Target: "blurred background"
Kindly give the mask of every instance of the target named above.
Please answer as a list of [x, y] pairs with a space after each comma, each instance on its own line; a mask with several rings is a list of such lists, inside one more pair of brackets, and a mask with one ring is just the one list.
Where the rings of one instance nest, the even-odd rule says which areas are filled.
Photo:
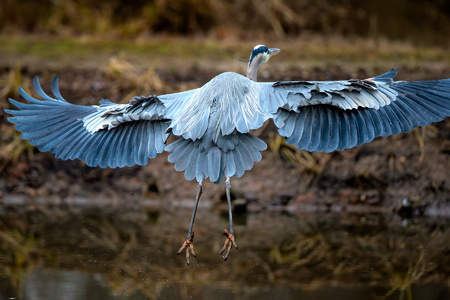
[[180, 35], [194, 37], [253, 39], [271, 37], [279, 38], [294, 37], [307, 33], [326, 35], [337, 35], [345, 37], [384, 38], [413, 42], [422, 45], [438, 45], [449, 46], [448, 36], [450, 4], [444, 0], [419, 1], [390, 0], [370, 1], [342, 0], [333, 1], [321, 0], [313, 2], [309, 1], [271, 0], [262, 1], [246, 0], [223, 1], [215, 0], [202, 1], [194, 0], [170, 1], [166, 0], [148, 1], [125, 1], [115, 0], [109, 1], [65, 0], [43, 1], [39, 2], [28, 0], [21, 1], [5, 0], [2, 4], [0, 15], [0, 29], [7, 33], [43, 33], [60, 36], [71, 36], [83, 34], [113, 34], [126, 38], [143, 35], [160, 34]]
[[272, 0], [92, 1], [82, 0], [24, 1], [2, 0], [0, 8], [0, 299], [212, 299], [340, 299], [450, 299], [450, 119], [395, 136], [378, 138], [373, 142], [354, 149], [331, 153], [314, 153], [298, 150], [284, 142], [270, 122], [254, 133], [270, 145], [260, 161], [240, 179], [232, 179], [232, 193], [238, 249], [233, 249], [229, 261], [223, 262], [219, 254], [223, 241], [221, 234], [228, 225], [224, 184], [205, 183], [195, 226], [197, 256], [187, 268], [183, 255], [175, 255], [186, 235], [194, 201], [196, 182], [188, 182], [167, 161], [167, 153], [162, 153], [147, 165], [120, 169], [89, 168], [81, 161], [61, 161], [21, 140], [2, 109], [12, 108], [7, 98], [21, 99], [16, 89], [20, 86], [33, 95], [32, 80], [38, 75], [44, 90], [49, 91], [52, 78], [59, 73], [61, 94], [74, 104], [93, 105], [105, 97], [115, 102], [126, 103], [135, 95], [165, 94], [199, 87], [223, 71], [245, 72], [250, 50], [257, 44], [280, 48], [282, 52], [260, 68], [258, 79], [264, 81], [295, 80], [332, 80], [373, 77], [396, 66], [401, 68], [397, 80], [430, 80], [450, 77], [450, 1], [443, 1]]

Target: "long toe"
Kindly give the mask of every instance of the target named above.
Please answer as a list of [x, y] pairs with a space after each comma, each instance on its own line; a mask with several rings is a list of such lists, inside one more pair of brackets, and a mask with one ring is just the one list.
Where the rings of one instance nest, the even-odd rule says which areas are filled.
[[196, 253], [195, 255], [194, 246], [192, 242], [189, 247], [189, 249], [193, 256], [196, 258]]
[[237, 250], [238, 248], [235, 240], [235, 236], [234, 233], [227, 232], [229, 231], [225, 229], [224, 232], [224, 234], [226, 237], [223, 248], [221, 250], [220, 254], [222, 255], [226, 248], [227, 251], [225, 255], [226, 256], [222, 256], [225, 262], [228, 258], [230, 254], [232, 246], [234, 246]]
[[190, 259], [189, 261], [190, 255], [191, 252], [193, 256], [196, 257], [196, 254], [195, 254], [193, 242], [194, 234], [192, 233], [189, 238], [186, 239], [177, 253], [178, 256], [184, 249], [186, 252], [186, 262], [188, 266], [190, 263]]

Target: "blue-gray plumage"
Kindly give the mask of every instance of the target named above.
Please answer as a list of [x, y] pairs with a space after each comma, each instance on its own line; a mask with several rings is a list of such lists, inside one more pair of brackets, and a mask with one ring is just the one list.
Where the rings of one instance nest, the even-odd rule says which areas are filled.
[[[230, 176], [240, 177], [262, 158], [260, 152], [266, 149], [267, 145], [248, 131], [260, 128], [269, 118], [274, 121], [280, 135], [286, 137], [286, 142], [304, 150], [330, 152], [354, 147], [371, 141], [376, 137], [406, 132], [418, 126], [425, 126], [450, 116], [450, 79], [414, 82], [392, 81], [398, 70], [392, 70], [382, 75], [365, 80], [321, 81], [256, 82], [259, 64], [267, 62], [270, 57], [278, 53], [279, 49], [259, 45], [254, 47], [249, 60], [246, 77], [232, 72], [221, 73], [199, 89], [159, 96], [135, 97], [127, 104], [116, 104], [102, 98], [100, 105], [86, 106], [74, 105], [63, 99], [58, 88], [58, 76], [54, 80], [51, 88], [55, 98], [49, 97], [42, 89], [37, 78], [32, 82], [42, 100], [34, 99], [19, 87], [19, 93], [29, 104], [9, 99], [19, 110], [4, 110], [13, 116], [7, 119], [16, 125], [16, 129], [23, 132], [22, 137], [41, 150], [55, 153], [58, 159], [83, 159], [89, 166], [118, 167], [147, 164], [149, 159], [164, 151], [170, 152], [169, 161], [174, 163], [176, 171], [184, 171], [187, 180], [196, 179], [199, 183], [194, 210], [188, 235], [179, 253], [186, 248], [187, 261], [189, 265], [189, 250], [195, 255], [193, 248], [193, 227], [197, 205], [202, 191], [202, 180], [208, 178], [217, 184], [225, 179], [230, 221], [230, 231], [224, 230], [227, 238], [221, 254], [227, 247], [226, 260], [230, 252], [232, 244], [236, 247], [232, 222], [230, 192]], [[170, 133], [181, 138], [166, 146]]]

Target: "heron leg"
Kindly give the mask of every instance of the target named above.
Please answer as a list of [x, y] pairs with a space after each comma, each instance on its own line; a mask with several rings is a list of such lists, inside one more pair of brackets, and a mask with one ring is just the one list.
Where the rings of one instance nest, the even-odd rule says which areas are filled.
[[201, 197], [202, 193], [202, 180], [200, 180], [196, 190], [196, 199], [193, 212], [192, 215], [188, 234], [187, 235], [186, 239], [177, 253], [178, 256], [183, 250], [186, 250], [186, 261], [188, 266], [190, 263], [189, 259], [190, 255], [191, 252], [194, 257], [196, 257], [195, 250], [194, 252], [193, 240], [194, 236], [193, 229], [196, 213], [200, 197]]
[[227, 177], [225, 182], [226, 186], [226, 193], [228, 205], [229, 217], [229, 226], [230, 230], [225, 229], [224, 234], [226, 237], [224, 245], [220, 253], [221, 254], [227, 249], [225, 256], [222, 256], [225, 262], [228, 258], [233, 244], [235, 248], [238, 249], [238, 247], [235, 240], [235, 235], [233, 227], [232, 214], [231, 201], [231, 197], [230, 192], [231, 188], [230, 177]]

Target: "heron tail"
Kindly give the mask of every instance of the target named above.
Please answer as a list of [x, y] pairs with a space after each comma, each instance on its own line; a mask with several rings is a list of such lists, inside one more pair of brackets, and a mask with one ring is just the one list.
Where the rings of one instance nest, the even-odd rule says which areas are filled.
[[168, 158], [169, 162], [174, 162], [176, 171], [185, 171], [185, 176], [187, 180], [191, 180], [195, 178], [199, 181], [209, 177], [212, 182], [219, 183], [226, 177], [234, 176], [238, 178], [242, 176], [245, 171], [253, 167], [254, 162], [260, 161], [262, 157], [260, 152], [266, 149], [267, 145], [260, 139], [248, 133], [244, 134], [236, 132], [226, 136], [219, 136], [216, 141], [208, 135], [199, 140], [194, 141], [182, 138], [165, 147], [166, 151], [172, 152]]

